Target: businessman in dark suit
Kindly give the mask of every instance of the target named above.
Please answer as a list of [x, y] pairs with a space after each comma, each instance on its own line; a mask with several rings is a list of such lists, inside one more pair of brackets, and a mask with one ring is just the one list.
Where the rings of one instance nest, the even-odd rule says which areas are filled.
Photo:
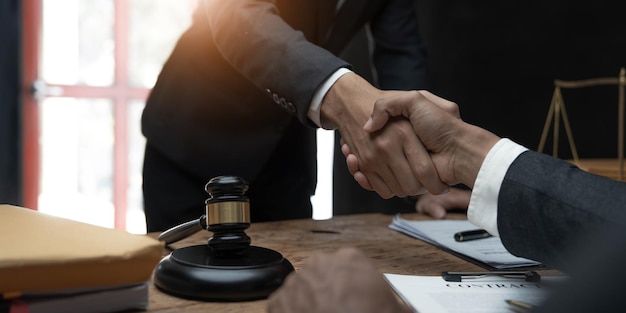
[[[464, 122], [459, 117], [458, 108], [455, 104], [424, 91], [415, 92], [376, 102], [372, 117], [364, 127], [369, 132], [379, 131], [390, 117], [403, 116], [410, 119], [415, 131], [429, 151], [442, 180], [449, 184], [460, 182], [473, 188], [467, 219], [478, 226], [501, 238], [504, 245], [513, 254], [542, 262], [571, 274], [572, 280], [535, 311], [540, 312], [623, 312], [623, 280], [626, 276], [623, 266], [626, 259], [626, 209], [626, 183], [585, 172], [568, 162], [532, 151], [507, 139], [503, 139], [486, 130]], [[390, 291], [382, 292], [384, 282], [376, 271], [366, 265], [370, 260], [354, 251], [342, 251], [332, 256], [315, 257], [305, 273], [289, 277], [284, 286], [270, 298], [270, 312], [316, 312], [316, 308], [322, 308], [326, 312], [347, 312], [357, 307], [363, 312], [380, 312], [382, 302], [397, 312], [406, 311], [389, 296]], [[360, 160], [345, 147], [350, 169], [363, 187], [371, 188], [367, 175], [360, 172]], [[323, 293], [310, 292], [311, 286], [316, 286], [316, 290], [327, 290], [339, 293], [359, 290], [359, 294], [344, 298], [350, 300], [330, 303]], [[315, 297], [313, 302], [321, 304], [302, 306], [295, 300], [301, 294]], [[326, 280], [319, 275], [333, 275], [337, 277], [360, 277], [356, 280]], [[319, 286], [315, 281], [328, 281], [334, 286]], [[357, 286], [358, 282], [370, 284], [372, 289]]]
[[[403, 148], [387, 152], [385, 166], [372, 165], [376, 185], [390, 186], [380, 193], [382, 197], [414, 195], [422, 190], [422, 184], [411, 175], [412, 169], [425, 170], [431, 176], [437, 174], [428, 157], [399, 160], [393, 154], [427, 154], [405, 120], [394, 123], [384, 135], [375, 138], [364, 134], [361, 127], [369, 115], [375, 99], [389, 95], [374, 85], [397, 89], [421, 88], [423, 78], [412, 0], [347, 0], [335, 14], [337, 0], [233, 0], [229, 1], [201, 1], [189, 30], [183, 34], [163, 68], [147, 102], [142, 118], [142, 130], [147, 140], [144, 163], [144, 200], [148, 231], [158, 231], [198, 217], [204, 210], [204, 201], [208, 196], [202, 188], [213, 176], [238, 175], [249, 181], [252, 221], [311, 217], [310, 197], [316, 189], [316, 128], [337, 129], [344, 140], [364, 155], [371, 154], [377, 140], [388, 139]], [[368, 22], [375, 42], [374, 63], [378, 64], [378, 79], [369, 82], [351, 70], [351, 64], [338, 57], [350, 40]]]

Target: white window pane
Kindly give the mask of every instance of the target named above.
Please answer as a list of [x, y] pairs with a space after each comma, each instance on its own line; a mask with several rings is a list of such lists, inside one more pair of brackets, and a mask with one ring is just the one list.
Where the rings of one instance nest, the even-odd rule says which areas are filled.
[[143, 209], [143, 197], [142, 190], [143, 178], [142, 174], [145, 144], [145, 137], [141, 134], [140, 123], [141, 116], [145, 103], [142, 101], [131, 101], [128, 105], [128, 174], [126, 228], [128, 232], [140, 234], [146, 233], [145, 216]]
[[114, 5], [113, 0], [42, 0], [42, 31], [41, 74], [44, 81], [54, 84], [81, 84], [93, 86], [108, 86], [113, 84], [114, 78], [114, 56], [113, 21]]
[[130, 84], [137, 87], [151, 88], [154, 84], [163, 64], [171, 52], [178, 38], [191, 23], [193, 10], [196, 4], [196, 0], [135, 0], [129, 1], [130, 9], [129, 34], [129, 58], [128, 63]]
[[38, 207], [42, 212], [106, 227], [114, 227], [113, 184], [113, 147], [114, 139], [112, 102], [104, 99], [48, 98], [40, 103], [41, 184]]

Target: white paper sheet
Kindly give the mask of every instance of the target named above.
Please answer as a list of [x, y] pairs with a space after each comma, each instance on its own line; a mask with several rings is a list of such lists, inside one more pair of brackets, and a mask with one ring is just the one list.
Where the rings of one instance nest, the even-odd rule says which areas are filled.
[[477, 229], [477, 227], [466, 220], [445, 220], [423, 221], [414, 221], [403, 219], [397, 214], [389, 226], [392, 229], [441, 247], [451, 250], [485, 264], [496, 269], [509, 269], [541, 265], [535, 261], [523, 258], [517, 257], [508, 252], [498, 237], [491, 237], [482, 239], [463, 242], [458, 242], [454, 240], [454, 234], [458, 232]]
[[549, 289], [539, 283], [528, 282], [517, 279], [509, 279], [497, 277], [489, 277], [470, 281], [456, 282], [447, 282], [440, 276], [421, 276], [388, 274], [383, 274], [395, 291], [415, 312], [426, 313], [490, 313], [513, 312], [510, 306], [506, 303], [506, 299], [519, 301], [538, 306], [549, 294]]

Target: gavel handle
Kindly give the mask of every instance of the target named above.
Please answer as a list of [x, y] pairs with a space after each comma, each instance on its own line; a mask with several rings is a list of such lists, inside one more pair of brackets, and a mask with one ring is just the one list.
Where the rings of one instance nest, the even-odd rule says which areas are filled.
[[206, 229], [206, 216], [202, 215], [198, 220], [194, 220], [190, 221], [184, 223], [173, 227], [163, 232], [159, 236], [157, 240], [164, 241], [166, 245], [176, 242], [192, 235], [201, 230]]

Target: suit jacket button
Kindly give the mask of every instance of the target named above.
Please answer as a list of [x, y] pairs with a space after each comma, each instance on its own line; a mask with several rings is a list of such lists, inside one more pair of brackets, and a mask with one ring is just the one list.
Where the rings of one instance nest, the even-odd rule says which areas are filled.
[[295, 113], [296, 111], [296, 109], [292, 102], [288, 102], [283, 98], [281, 98], [280, 101], [280, 105], [286, 110], [290, 113]]
[[275, 103], [280, 104], [280, 100], [279, 96], [275, 93], [272, 96], [272, 97]]

